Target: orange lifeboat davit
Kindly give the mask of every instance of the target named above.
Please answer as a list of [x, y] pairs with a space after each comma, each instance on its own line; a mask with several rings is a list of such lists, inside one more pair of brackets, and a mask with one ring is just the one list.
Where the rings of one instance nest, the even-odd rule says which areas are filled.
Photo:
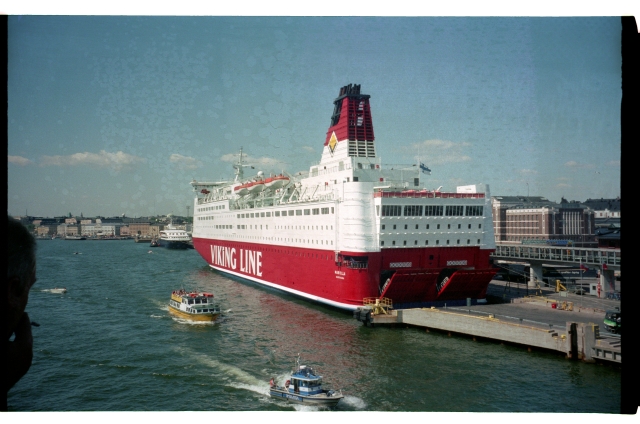
[[289, 178], [281, 174], [276, 176], [268, 178], [265, 181], [265, 188], [275, 190], [283, 187], [289, 183]]

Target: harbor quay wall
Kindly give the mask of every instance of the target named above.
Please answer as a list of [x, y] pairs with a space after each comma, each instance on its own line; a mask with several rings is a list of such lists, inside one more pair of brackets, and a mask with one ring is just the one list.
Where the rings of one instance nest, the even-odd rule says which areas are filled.
[[482, 316], [461, 312], [430, 308], [401, 309], [392, 311], [388, 314], [381, 314], [371, 315], [370, 309], [363, 308], [361, 313], [355, 313], [354, 316], [365, 324], [403, 324], [448, 332], [461, 334], [563, 353], [569, 358], [589, 362], [599, 360], [618, 363], [622, 362], [620, 342], [602, 338], [599, 334], [599, 326], [593, 323], [575, 322], [566, 322], [566, 329], [560, 329], [535, 325], [527, 325], [520, 322], [497, 319], [493, 315]]
[[567, 353], [570, 349], [566, 335], [560, 335], [554, 330], [502, 321], [492, 317], [467, 315], [462, 313], [444, 311], [437, 309], [408, 309], [397, 311], [398, 319], [401, 323], [480, 337], [512, 343], [520, 344]]

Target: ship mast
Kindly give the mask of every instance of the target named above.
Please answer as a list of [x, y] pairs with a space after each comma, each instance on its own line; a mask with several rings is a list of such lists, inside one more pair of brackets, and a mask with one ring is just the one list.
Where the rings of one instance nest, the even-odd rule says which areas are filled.
[[251, 167], [251, 169], [254, 169], [254, 167], [250, 165], [247, 165], [243, 164], [243, 150], [241, 146], [239, 155], [239, 159], [237, 163], [233, 165], [233, 167], [236, 171], [235, 172], [235, 177], [234, 181], [238, 181], [242, 180], [244, 175], [243, 168], [244, 167]]

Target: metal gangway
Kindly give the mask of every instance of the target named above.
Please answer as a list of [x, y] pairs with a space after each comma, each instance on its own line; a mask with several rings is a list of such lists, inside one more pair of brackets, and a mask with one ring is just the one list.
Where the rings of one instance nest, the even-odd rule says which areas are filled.
[[520, 261], [526, 262], [531, 261], [567, 265], [582, 265], [604, 269], [619, 271], [621, 263], [621, 253], [620, 249], [608, 248], [590, 248], [566, 246], [550, 246], [535, 244], [505, 243], [497, 243], [495, 252], [491, 255], [494, 259]]

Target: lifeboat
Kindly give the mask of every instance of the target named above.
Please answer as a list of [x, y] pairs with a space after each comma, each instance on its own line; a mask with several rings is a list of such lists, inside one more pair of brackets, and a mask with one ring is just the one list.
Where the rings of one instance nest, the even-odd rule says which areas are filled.
[[247, 186], [249, 193], [255, 194], [253, 193], [258, 193], [263, 191], [265, 187], [264, 181], [262, 180], [257, 180], [259, 181], [255, 181], [248, 183], [248, 188]]
[[235, 187], [234, 189], [235, 193], [242, 196], [250, 193], [253, 194], [258, 193], [264, 190], [265, 186], [264, 180], [259, 180], [255, 181], [250, 181]]
[[272, 177], [266, 179], [264, 183], [266, 188], [269, 189], [275, 190], [283, 187], [288, 184], [289, 180], [289, 178], [280, 174], [280, 175]]
[[246, 183], [235, 187], [234, 190], [237, 195], [239, 195], [243, 196], [249, 193], [248, 186], [247, 188], [248, 183]]

